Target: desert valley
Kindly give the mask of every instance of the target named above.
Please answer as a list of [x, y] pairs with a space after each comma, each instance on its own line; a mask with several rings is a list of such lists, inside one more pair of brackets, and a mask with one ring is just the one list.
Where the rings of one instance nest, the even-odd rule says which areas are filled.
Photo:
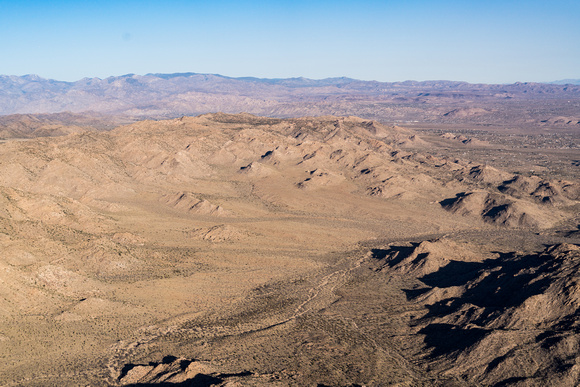
[[382, 83], [340, 78], [322, 80], [234, 78], [191, 73], [134, 75], [65, 83], [33, 76], [0, 78], [0, 360], [0, 384], [4, 386], [271, 386], [577, 386], [580, 380], [580, 87], [574, 84], [478, 85], [448, 81]]

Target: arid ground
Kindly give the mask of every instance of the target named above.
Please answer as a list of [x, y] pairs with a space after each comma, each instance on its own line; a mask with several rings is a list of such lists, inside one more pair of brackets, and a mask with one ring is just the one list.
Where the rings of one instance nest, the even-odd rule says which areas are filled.
[[[5, 386], [167, 385], [424, 386], [575, 386], [580, 379], [578, 322], [580, 297], [580, 196], [578, 132], [559, 132], [551, 137], [446, 124], [396, 126], [359, 118], [330, 116], [282, 119], [220, 113], [158, 121], [141, 121], [108, 131], [79, 128], [52, 136], [5, 140], [0, 145], [0, 239], [2, 254], [0, 261], [0, 379]], [[546, 146], [557, 137], [566, 144]]]

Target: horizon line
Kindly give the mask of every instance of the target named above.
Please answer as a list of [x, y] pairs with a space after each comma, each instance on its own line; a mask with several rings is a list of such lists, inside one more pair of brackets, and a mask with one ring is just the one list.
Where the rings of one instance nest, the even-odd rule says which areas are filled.
[[128, 73], [120, 75], [112, 75], [102, 78], [96, 76], [92, 77], [87, 76], [73, 81], [67, 81], [46, 77], [36, 74], [31, 73], [22, 75], [16, 75], [0, 74], [0, 77], [11, 77], [24, 78], [29, 77], [40, 78], [44, 80], [68, 83], [75, 83], [84, 80], [90, 79], [106, 80], [112, 78], [119, 78], [137, 76], [143, 77], [150, 76], [161, 78], [160, 76], [187, 77], [198, 75], [213, 76], [230, 79], [239, 80], [248, 80], [279, 81], [294, 80], [317, 81], [343, 80], [363, 82], [390, 83], [409, 83], [414, 82], [418, 83], [441, 82], [446, 82], [461, 83], [475, 85], [505, 85], [528, 84], [554, 84], [563, 85], [580, 83], [580, 78], [568, 78], [550, 81], [517, 81], [509, 83], [497, 83], [471, 82], [459, 80], [443, 79], [437, 79], [417, 80], [411, 79], [395, 81], [382, 81], [353, 78], [347, 76], [343, 76], [320, 78], [310, 78], [302, 76], [273, 78], [250, 76], [243, 76], [237, 77], [214, 73], [178, 72], [173, 73], [148, 73], [144, 74]]

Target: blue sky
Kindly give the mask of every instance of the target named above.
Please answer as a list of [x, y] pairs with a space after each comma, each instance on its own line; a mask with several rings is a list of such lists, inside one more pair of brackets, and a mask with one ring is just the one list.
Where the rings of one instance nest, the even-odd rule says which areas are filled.
[[87, 77], [105, 78], [111, 75], [184, 72], [215, 73], [230, 76], [248, 76], [278, 78], [302, 76], [315, 79], [339, 76], [368, 80], [389, 81], [447, 79], [481, 83], [510, 83], [518, 81], [550, 81], [567, 78], [580, 78], [580, 0], [502, 0], [468, 0], [300, 1], [184, 1], [180, 0], [102, 1], [12, 1], [0, 0], [0, 74], [11, 75], [37, 74], [45, 78], [72, 81]]

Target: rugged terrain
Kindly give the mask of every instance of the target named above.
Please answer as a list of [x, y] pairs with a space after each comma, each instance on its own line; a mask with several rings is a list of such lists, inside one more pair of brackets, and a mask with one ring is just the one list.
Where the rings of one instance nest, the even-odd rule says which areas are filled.
[[184, 115], [196, 115], [211, 112], [239, 113], [244, 112], [273, 117], [289, 117], [329, 115], [346, 116], [352, 115], [382, 121], [458, 124], [471, 124], [486, 127], [490, 125], [512, 128], [533, 124], [545, 129], [556, 128], [576, 131], [580, 126], [580, 85], [572, 83], [564, 84], [522, 83], [488, 85], [449, 81], [425, 81], [386, 82], [364, 81], [347, 78], [333, 78], [318, 80], [302, 78], [281, 79], [235, 78], [210, 74], [181, 73], [169, 74], [126, 75], [106, 78], [85, 78], [75, 82], [65, 82], [46, 79], [33, 75], [21, 76], [0, 76], [0, 115], [19, 114], [86, 113], [116, 116], [118, 120], [139, 120], [145, 118], [174, 118]]
[[[4, 141], [0, 145], [1, 255], [0, 334], [0, 379], [4, 385], [139, 385], [155, 383], [186, 385], [458, 385], [575, 386], [579, 381], [578, 288], [580, 183], [572, 165], [568, 174], [539, 174], [499, 168], [463, 157], [467, 151], [494, 152], [493, 137], [476, 139], [457, 132], [440, 135], [431, 128], [421, 136], [414, 130], [361, 118], [328, 116], [284, 119], [218, 113], [160, 121], [142, 121], [103, 132], [74, 114], [66, 118], [73, 128], [69, 135]], [[26, 116], [29, 129], [47, 125], [56, 117]], [[546, 160], [550, 169], [569, 156], [553, 157]]]

